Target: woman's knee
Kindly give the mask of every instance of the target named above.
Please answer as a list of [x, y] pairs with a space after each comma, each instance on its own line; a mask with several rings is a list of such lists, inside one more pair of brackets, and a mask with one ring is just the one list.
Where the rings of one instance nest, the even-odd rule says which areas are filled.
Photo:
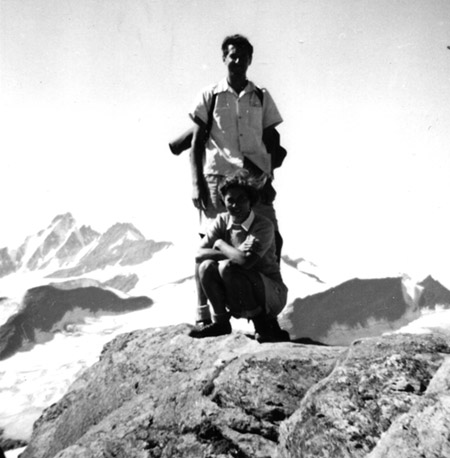
[[204, 278], [209, 276], [214, 273], [217, 273], [218, 269], [218, 264], [216, 261], [207, 259], [203, 261], [199, 264], [198, 271], [200, 278]]
[[233, 263], [229, 260], [224, 260], [226, 261], [221, 261], [218, 268], [219, 269], [219, 273], [221, 277], [224, 281], [230, 280], [231, 278], [235, 277], [238, 272], [237, 271], [239, 270], [237, 265]]

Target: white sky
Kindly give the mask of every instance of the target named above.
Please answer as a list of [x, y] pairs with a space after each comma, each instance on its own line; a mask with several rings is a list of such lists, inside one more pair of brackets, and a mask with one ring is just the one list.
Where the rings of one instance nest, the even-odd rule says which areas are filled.
[[450, 4], [448, 0], [252, 0], [246, 2], [225, 0], [0, 0], [0, 98], [1, 202], [0, 247], [20, 245], [25, 236], [47, 226], [56, 214], [71, 211], [78, 222], [103, 231], [117, 221], [134, 223], [148, 238], [195, 241], [196, 215], [190, 201], [190, 183], [187, 156], [172, 157], [166, 143], [190, 124], [187, 115], [197, 91], [225, 76], [219, 44], [226, 34], [239, 32], [247, 35], [256, 48], [249, 78], [270, 90], [285, 120], [280, 129], [289, 157], [276, 175], [279, 218], [287, 253], [363, 276], [374, 270], [443, 273], [450, 255], [449, 239], [450, 153]]

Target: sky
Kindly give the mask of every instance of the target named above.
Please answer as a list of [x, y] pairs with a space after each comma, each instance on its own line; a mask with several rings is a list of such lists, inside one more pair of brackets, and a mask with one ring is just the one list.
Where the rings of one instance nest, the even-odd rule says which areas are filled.
[[191, 202], [190, 172], [187, 153], [175, 158], [168, 149], [167, 143], [190, 125], [188, 113], [199, 90], [226, 76], [219, 45], [227, 34], [244, 33], [256, 47], [248, 78], [270, 91], [285, 121], [279, 129], [289, 157], [275, 175], [276, 208], [287, 255], [304, 258], [348, 276], [392, 275], [397, 272], [444, 275], [450, 254], [448, 235], [450, 231], [450, 101], [450, 3], [446, 0], [251, 0], [244, 2], [229, 0], [0, 0], [0, 100], [1, 202], [0, 247], [18, 247], [25, 237], [46, 227], [57, 214], [71, 212], [78, 222], [102, 232], [116, 222], [131, 222], [149, 238], [197, 244], [197, 216]]

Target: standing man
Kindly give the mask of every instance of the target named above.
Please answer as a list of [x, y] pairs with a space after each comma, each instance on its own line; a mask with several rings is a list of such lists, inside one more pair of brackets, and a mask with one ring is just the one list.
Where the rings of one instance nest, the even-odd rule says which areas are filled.
[[[253, 47], [246, 37], [240, 35], [227, 36], [222, 44], [222, 58], [227, 70], [227, 76], [219, 82], [204, 89], [198, 97], [190, 116], [194, 123], [191, 157], [192, 185], [192, 199], [195, 206], [200, 210], [201, 226], [200, 232], [204, 234], [209, 223], [213, 221], [218, 214], [226, 211], [218, 190], [223, 179], [233, 174], [238, 170], [245, 168], [258, 177], [261, 184], [269, 184], [273, 177], [271, 157], [266, 148], [263, 138], [271, 138], [276, 126], [282, 122], [282, 118], [272, 98], [266, 89], [261, 89], [247, 79], [247, 71], [252, 62]], [[275, 228], [279, 256], [282, 240], [279, 234], [277, 221], [273, 204], [274, 194], [264, 192], [254, 208], [255, 213], [260, 214], [271, 220]], [[200, 285], [198, 284], [199, 297], [197, 323], [210, 323], [209, 307]]]

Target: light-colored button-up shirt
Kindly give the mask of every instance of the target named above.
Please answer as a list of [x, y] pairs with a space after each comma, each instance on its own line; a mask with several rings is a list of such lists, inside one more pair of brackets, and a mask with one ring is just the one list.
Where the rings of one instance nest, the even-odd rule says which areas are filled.
[[266, 89], [262, 89], [263, 95], [263, 104], [255, 90], [255, 86], [250, 80], [244, 90], [239, 94], [233, 91], [226, 78], [216, 84], [211, 86], [200, 92], [190, 116], [193, 120], [197, 118], [208, 125], [208, 118], [214, 93], [217, 93], [213, 114], [211, 131], [205, 147], [205, 157], [203, 173], [207, 175], [229, 175], [243, 167], [244, 156], [249, 159], [267, 174], [271, 174], [271, 159], [262, 140], [263, 130], [269, 127], [274, 127], [282, 122], [282, 118], [272, 98]]

